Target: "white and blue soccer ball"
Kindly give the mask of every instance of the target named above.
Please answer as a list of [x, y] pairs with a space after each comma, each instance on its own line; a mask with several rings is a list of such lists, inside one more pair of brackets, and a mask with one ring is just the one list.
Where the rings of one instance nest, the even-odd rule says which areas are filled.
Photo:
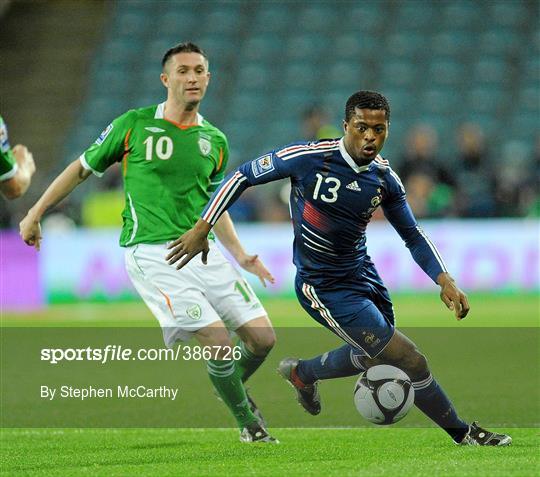
[[381, 425], [388, 425], [399, 421], [405, 416], [414, 404], [414, 390], [410, 379], [407, 374], [397, 367], [386, 365], [378, 365], [370, 368], [360, 375], [354, 388], [354, 403], [359, 413], [370, 422]]

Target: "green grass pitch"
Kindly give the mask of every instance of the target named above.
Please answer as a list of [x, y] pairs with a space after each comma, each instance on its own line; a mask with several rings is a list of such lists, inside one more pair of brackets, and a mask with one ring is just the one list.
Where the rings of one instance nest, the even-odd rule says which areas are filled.
[[[538, 434], [538, 378], [533, 371], [538, 369], [538, 350], [531, 354], [533, 361], [525, 363], [523, 376], [530, 372], [532, 396], [522, 398], [512, 411], [512, 403], [491, 404], [485, 415], [493, 417], [498, 429], [512, 434], [513, 444], [508, 448], [455, 447], [443, 432], [433, 427], [416, 411], [398, 425], [381, 428], [375, 426], [356, 428], [360, 421], [347, 397], [346, 406], [351, 418], [351, 428], [309, 427], [312, 417], [303, 413], [294, 402], [292, 389], [278, 382], [278, 391], [264, 394], [265, 379], [254, 377], [252, 390], [271, 421], [282, 423], [271, 428], [274, 435], [280, 439], [280, 445], [249, 445], [238, 442], [238, 430], [231, 428], [71, 429], [3, 428], [1, 438], [1, 475], [42, 476], [129, 476], [212, 476], [216, 475], [255, 476], [373, 476], [390, 475], [415, 476], [538, 476], [540, 442]], [[502, 342], [509, 343], [512, 328], [522, 328], [525, 334], [538, 327], [538, 298], [532, 295], [518, 296], [471, 295], [472, 313], [465, 321], [458, 323], [433, 294], [429, 296], [395, 296], [395, 307], [399, 325], [406, 327], [429, 347], [430, 336], [440, 337], [447, 333], [459, 333], [460, 327], [472, 334], [484, 330], [496, 337], [500, 327]], [[155, 326], [153, 318], [141, 302], [117, 305], [64, 305], [25, 315], [2, 314], [2, 327], [95, 326]], [[461, 388], [459, 376], [452, 374], [454, 362], [437, 341], [427, 355], [434, 367], [443, 374], [453, 399], [468, 416], [482, 409], [480, 397], [473, 390]], [[272, 300], [264, 301], [279, 333], [286, 334], [285, 328], [313, 326], [294, 300]], [[515, 390], [523, 380], [508, 381], [511, 365], [481, 360], [483, 342], [478, 349], [463, 349], [470, 356], [480, 356], [464, 372], [470, 374], [491, 373], [495, 382], [499, 373], [506, 375], [502, 379]], [[352, 381], [336, 382], [322, 386], [324, 405], [330, 422], [335, 407], [328, 403], [331, 391], [351, 393]], [[299, 352], [302, 357], [318, 353], [317, 343], [307, 343]], [[225, 414], [225, 408], [210, 399], [208, 413]], [[282, 348], [277, 347], [267, 366], [272, 368], [281, 356]], [[507, 417], [513, 411], [520, 422], [531, 422], [530, 426], [518, 425]], [[528, 407], [536, 414], [534, 418], [519, 412]], [[282, 424], [288, 418], [295, 429]], [[195, 375], [185, 377], [186, 381], [193, 380]]]
[[6, 475], [43, 476], [73, 476], [86, 475], [111, 477], [116, 476], [280, 476], [380, 476], [384, 475], [415, 476], [502, 476], [534, 476], [538, 468], [538, 450], [537, 429], [513, 429], [514, 444], [508, 448], [494, 448], [458, 447], [451, 444], [441, 431], [434, 429], [274, 429], [281, 442], [279, 445], [243, 444], [237, 441], [237, 431], [228, 429], [145, 429], [127, 430], [105, 429], [59, 430], [5, 430], [3, 448], [3, 467]]
[[[469, 296], [471, 311], [467, 318], [458, 323], [453, 316], [439, 300], [438, 293], [429, 294], [415, 295], [398, 295], [393, 298], [398, 327], [538, 327], [540, 323], [540, 299], [534, 294], [508, 295], [476, 294]], [[156, 321], [142, 302], [131, 302], [120, 304], [73, 304], [57, 305], [41, 311], [13, 314], [0, 312], [2, 326], [157, 326]], [[296, 299], [266, 298], [263, 302], [275, 327], [305, 327], [314, 326], [314, 322], [302, 309]]]

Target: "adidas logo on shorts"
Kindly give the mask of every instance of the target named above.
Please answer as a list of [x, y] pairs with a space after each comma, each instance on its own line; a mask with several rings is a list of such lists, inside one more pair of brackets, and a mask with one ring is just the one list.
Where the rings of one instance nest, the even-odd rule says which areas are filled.
[[346, 188], [355, 191], [361, 191], [361, 189], [358, 184], [356, 180], [347, 185]]

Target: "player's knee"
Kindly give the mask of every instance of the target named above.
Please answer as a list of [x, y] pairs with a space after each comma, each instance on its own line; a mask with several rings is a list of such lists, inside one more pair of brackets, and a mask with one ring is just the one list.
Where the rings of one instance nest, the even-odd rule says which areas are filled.
[[367, 356], [363, 356], [358, 358], [358, 360], [361, 364], [364, 370], [365, 369], [366, 370], [374, 366], [385, 364], [388, 364], [388, 362], [384, 360], [377, 358], [368, 358]]
[[273, 329], [269, 328], [261, 329], [256, 333], [253, 333], [249, 338], [246, 343], [250, 350], [255, 354], [259, 356], [264, 356], [268, 354], [274, 346], [276, 341], [276, 337]]
[[224, 341], [220, 343], [222, 344], [214, 345], [212, 349], [214, 350], [213, 357], [217, 360], [230, 360], [233, 347], [232, 342], [228, 341]]
[[231, 351], [233, 347], [233, 344], [227, 331], [225, 328], [215, 327], [209, 327], [199, 332], [196, 336], [201, 346], [206, 349], [211, 349], [213, 358], [219, 360], [230, 359]]
[[416, 349], [414, 352], [410, 353], [404, 358], [403, 363], [403, 368], [406, 373], [413, 379], [424, 376], [428, 371], [428, 365], [426, 357]]

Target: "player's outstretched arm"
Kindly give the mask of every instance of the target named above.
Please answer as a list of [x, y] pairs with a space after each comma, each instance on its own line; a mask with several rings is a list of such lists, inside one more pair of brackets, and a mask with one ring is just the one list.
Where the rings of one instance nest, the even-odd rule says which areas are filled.
[[[165, 259], [172, 265], [182, 259], [176, 268], [179, 269], [186, 265], [193, 257], [202, 252], [202, 260], [205, 265], [208, 252], [208, 245], [207, 236], [211, 228], [217, 224], [220, 218], [248, 187], [284, 178], [288, 174], [280, 172], [271, 159], [272, 154], [268, 154], [258, 159], [244, 164], [227, 176], [212, 196], [202, 213], [201, 217], [192, 229], [188, 231], [168, 246], [171, 251]], [[256, 256], [251, 256], [244, 268], [262, 278], [261, 272], [269, 281], [271, 276], [266, 269], [262, 270]], [[230, 234], [225, 239], [225, 242], [228, 238], [231, 245], [235, 240], [239, 243], [235, 233], [233, 238]]]
[[276, 280], [258, 257], [258, 255], [250, 255], [246, 253], [238, 237], [232, 221], [228, 212], [225, 212], [218, 220], [214, 227], [214, 231], [222, 244], [227, 249], [242, 268], [258, 277], [264, 287], [267, 281], [273, 284]]
[[31, 182], [31, 179], [36, 169], [32, 153], [24, 146], [19, 144], [12, 149], [12, 152], [17, 164], [17, 170], [15, 176], [7, 180], [0, 182], [0, 190], [7, 199], [14, 199], [22, 196], [27, 190]]
[[465, 293], [457, 287], [454, 280], [448, 272], [438, 274], [437, 281], [441, 288], [440, 297], [441, 299], [449, 309], [454, 311], [457, 320], [460, 320], [466, 317], [470, 309], [468, 299]]
[[407, 201], [402, 183], [394, 172], [390, 170], [387, 176], [388, 196], [383, 205], [385, 215], [404, 241], [413, 258], [426, 274], [441, 287], [440, 298], [450, 310], [454, 311], [456, 319], [460, 320], [466, 317], [470, 308], [466, 294], [457, 287], [453, 278], [449, 273], [439, 252], [425, 233], [421, 230]]
[[167, 255], [166, 259], [171, 266], [182, 259], [176, 268], [180, 269], [186, 265], [193, 258], [197, 255], [202, 252], [202, 262], [206, 265], [209, 249], [207, 236], [212, 227], [210, 224], [202, 219], [199, 219], [192, 229], [186, 232], [177, 239], [169, 244], [168, 249], [172, 251]]
[[41, 235], [41, 229], [40, 222], [42, 217], [47, 210], [54, 206], [69, 194], [73, 189], [87, 178], [91, 173], [91, 171], [84, 169], [79, 159], [77, 159], [70, 164], [51, 184], [36, 203], [28, 212], [24, 218], [19, 224], [21, 237], [27, 245], [33, 246], [38, 250], [40, 249]]

